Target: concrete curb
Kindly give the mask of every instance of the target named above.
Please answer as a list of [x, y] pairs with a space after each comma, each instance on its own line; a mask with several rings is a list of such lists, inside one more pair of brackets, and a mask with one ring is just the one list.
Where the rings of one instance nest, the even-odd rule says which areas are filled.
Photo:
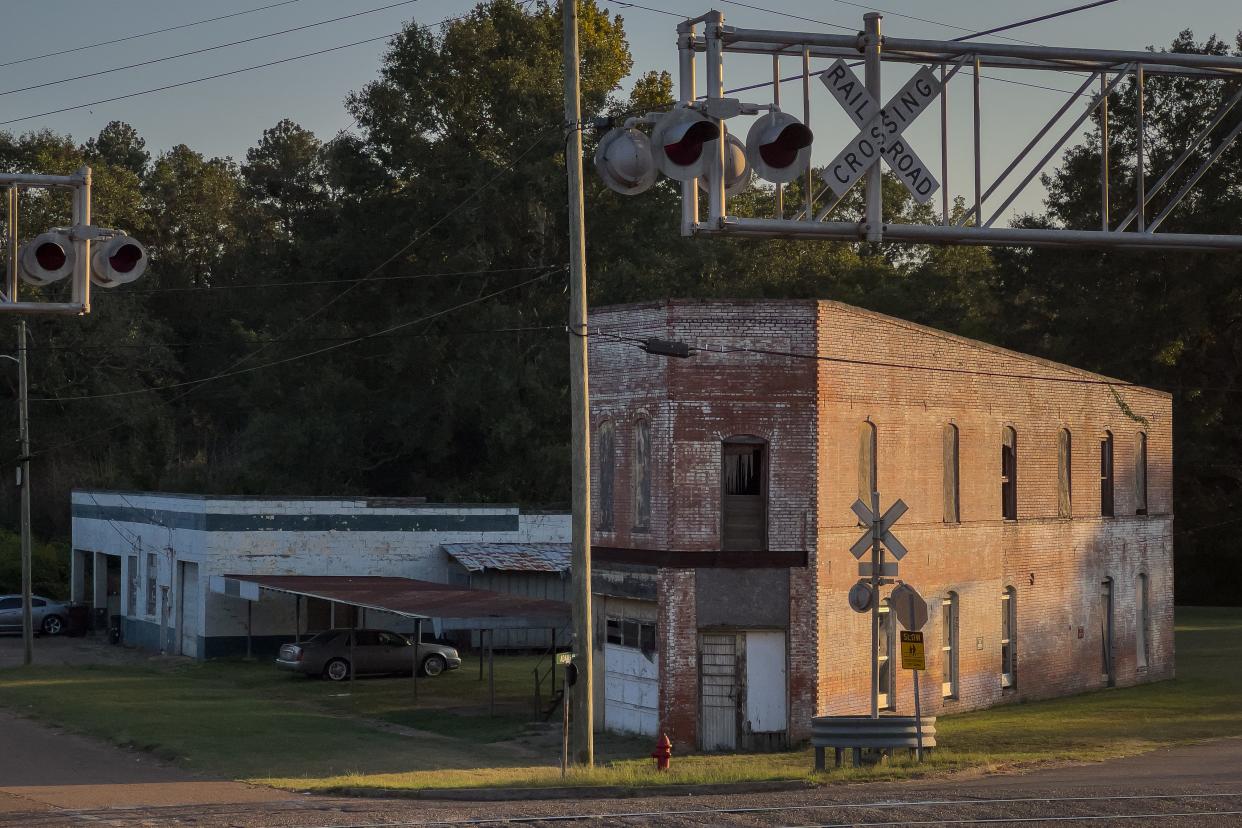
[[375, 787], [342, 787], [316, 792], [322, 795], [330, 795], [366, 798], [382, 798], [467, 801], [476, 802], [627, 798], [659, 796], [693, 796], [731, 794], [760, 793], [807, 789], [816, 786], [805, 780], [740, 783], [631, 786], [499, 787], [422, 789], [387, 789]]

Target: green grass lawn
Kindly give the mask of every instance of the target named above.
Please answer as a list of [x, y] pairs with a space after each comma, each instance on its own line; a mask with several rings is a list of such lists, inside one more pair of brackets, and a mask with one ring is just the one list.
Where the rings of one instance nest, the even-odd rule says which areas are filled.
[[[419, 703], [414, 707], [410, 679], [358, 680], [353, 687], [292, 677], [261, 663], [156, 664], [150, 667], [16, 668], [0, 672], [0, 705], [112, 742], [147, 750], [194, 769], [296, 789], [328, 791], [351, 787], [398, 789], [463, 786], [561, 784], [547, 741], [507, 742], [526, 728], [534, 658], [497, 658], [497, 717], [487, 717], [487, 683], [479, 681], [475, 665], [420, 683]], [[1206, 738], [1242, 735], [1242, 707], [1235, 703], [1242, 672], [1242, 609], [1180, 609], [1177, 627], [1178, 677], [1173, 681], [944, 717], [937, 722], [942, 748], [922, 767], [900, 760], [886, 766], [812, 774], [809, 749], [774, 754], [676, 756], [671, 773], [657, 775], [651, 768], [649, 740], [600, 739], [600, 751], [606, 761], [592, 771], [573, 772], [568, 783], [632, 785], [786, 779], [816, 781], [892, 778], [974, 768], [1009, 768], [1054, 761], [1103, 759]]]

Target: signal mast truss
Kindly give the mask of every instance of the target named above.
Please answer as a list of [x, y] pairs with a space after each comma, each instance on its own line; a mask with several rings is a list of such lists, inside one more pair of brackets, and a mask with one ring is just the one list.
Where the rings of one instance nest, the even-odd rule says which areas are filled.
[[[713, 11], [678, 25], [680, 102], [676, 111], [694, 109], [722, 127], [730, 116], [779, 107], [779, 64], [782, 57], [799, 59], [802, 67], [803, 123], [809, 122], [813, 89], [821, 100], [826, 88], [860, 129], [858, 137], [825, 166], [823, 153], [816, 164], [805, 155], [806, 202], [786, 211], [777, 183], [776, 214], [770, 218], [731, 217], [728, 210], [729, 182], [739, 162], [727, 153], [728, 142], [712, 140], [703, 151], [703, 193], [697, 180], [683, 180], [682, 234], [778, 237], [853, 241], [1032, 246], [1090, 246], [1242, 251], [1242, 234], [1158, 233], [1168, 216], [1242, 131], [1242, 118], [1218, 140], [1204, 144], [1242, 98], [1242, 58], [1215, 55], [1122, 51], [882, 37], [880, 14], [867, 14], [858, 35], [748, 29], [725, 26], [722, 13]], [[1137, 141], [1135, 203], [1119, 221], [1109, 213], [1108, 97], [1127, 78], [1138, 91], [1135, 111], [1113, 115], [1131, 119], [1138, 136], [1144, 135], [1143, 86], [1148, 75], [1238, 81], [1238, 87], [1166, 171], [1149, 184], [1143, 140]], [[980, 71], [987, 68], [1031, 71], [1068, 70], [1087, 74], [1085, 82], [986, 187], [980, 167]], [[1085, 120], [1099, 110], [1102, 124], [1102, 158], [1099, 187], [1102, 221], [1098, 228], [1018, 228], [995, 226], [998, 219], [1064, 144], [1076, 135]], [[947, 184], [949, 137], [947, 86], [962, 68], [973, 69], [973, 204], [964, 216], [951, 217]], [[940, 222], [935, 224], [886, 223], [882, 210], [879, 169], [883, 160], [921, 203], [929, 200], [937, 187], [941, 189]], [[725, 97], [725, 55], [769, 55], [773, 71], [772, 104], [745, 104]], [[930, 169], [901, 136], [903, 128], [936, 99], [940, 98], [940, 169]], [[1089, 103], [1007, 194], [1000, 190], [1073, 104], [1087, 95]], [[880, 110], [884, 66], [901, 63], [923, 66]], [[830, 216], [857, 180], [866, 183], [862, 221], [831, 220]], [[706, 97], [697, 97], [696, 67], [701, 54], [705, 65]], [[1170, 184], [1193, 157], [1197, 167], [1179, 177], [1176, 192]], [[850, 66], [862, 60], [865, 77], [860, 82]], [[825, 141], [827, 152], [838, 153], [840, 141]], [[1151, 203], [1162, 196], [1158, 213]]]

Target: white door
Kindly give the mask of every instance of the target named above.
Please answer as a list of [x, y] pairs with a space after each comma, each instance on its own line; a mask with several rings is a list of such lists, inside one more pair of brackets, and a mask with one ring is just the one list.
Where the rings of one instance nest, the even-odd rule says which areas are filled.
[[746, 673], [746, 692], [745, 715], [748, 731], [754, 733], [784, 732], [787, 728], [787, 703], [785, 637], [785, 631], [753, 631], [745, 633]]
[[606, 644], [604, 649], [605, 667], [605, 726], [611, 731], [653, 736], [658, 733], [658, 678], [659, 674], [658, 653], [645, 654], [640, 650], [615, 644]]
[[737, 745], [737, 714], [738, 710], [737, 689], [737, 636], [732, 634], [703, 634], [700, 671], [701, 694], [702, 730], [701, 741], [703, 750], [734, 750]]
[[179, 603], [180, 611], [177, 627], [180, 640], [180, 651], [183, 656], [198, 657], [199, 618], [201, 597], [199, 588], [198, 563], [181, 562], [181, 575], [179, 587]]

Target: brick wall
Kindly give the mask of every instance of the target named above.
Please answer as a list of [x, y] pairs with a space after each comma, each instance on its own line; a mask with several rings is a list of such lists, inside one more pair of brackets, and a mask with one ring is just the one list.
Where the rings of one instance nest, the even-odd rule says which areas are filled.
[[[845, 596], [859, 576], [847, 548], [860, 533], [849, 507], [856, 496], [858, 423], [869, 418], [877, 425], [878, 482], [884, 508], [899, 496], [911, 507], [896, 529], [911, 554], [901, 562], [901, 576], [930, 600], [931, 616], [924, 702], [929, 712], [969, 709], [1011, 700], [1054, 696], [1103, 686], [1100, 582], [1114, 579], [1114, 667], [1118, 685], [1172, 676], [1171, 404], [1168, 395], [1150, 390], [1103, 385], [1097, 376], [838, 304], [825, 302], [820, 304], [820, 354], [829, 358], [954, 369], [965, 374], [823, 361], [819, 379], [821, 529], [818, 550], [823, 607], [820, 635], [827, 641], [860, 642], [821, 653], [818, 709], [825, 713], [864, 713], [869, 703], [869, 617], [849, 612]], [[959, 691], [956, 699], [941, 699], [940, 600], [955, 591], [959, 602]], [[944, 524], [942, 434], [948, 421], [959, 427], [960, 524]], [[1001, 690], [1001, 594], [1009, 586], [1017, 592], [1017, 687]], [[1000, 446], [1004, 426], [1017, 430], [1018, 521], [1001, 521]], [[1100, 517], [1099, 438], [1107, 429], [1114, 435], [1116, 518]], [[1072, 433], [1072, 520], [1058, 517], [1057, 437], [1063, 427]], [[1136, 588], [1140, 572], [1148, 576], [1150, 597], [1149, 666], [1144, 672], [1136, 667]], [[1140, 430], [1148, 435], [1148, 515], [1136, 517], [1133, 454]], [[909, 672], [898, 672], [897, 710], [913, 708]], [[1134, 414], [1148, 420], [1145, 425], [1128, 417], [1113, 391]]]
[[[1168, 677], [1173, 673], [1172, 605], [1171, 404], [1167, 394], [1106, 383], [1098, 376], [829, 301], [680, 301], [599, 309], [591, 326], [605, 332], [680, 339], [701, 350], [687, 361], [646, 355], [634, 347], [596, 336], [591, 345], [593, 423], [609, 418], [617, 425], [615, 529], [594, 534], [596, 544], [691, 551], [720, 548], [720, 443], [732, 435], [758, 436], [769, 444], [768, 549], [810, 549], [808, 568], [790, 569], [788, 649], [790, 736], [802, 740], [813, 714], [866, 712], [870, 684], [869, 617], [849, 611], [846, 595], [859, 576], [847, 549], [861, 531], [849, 508], [857, 495], [858, 425], [868, 419], [876, 425], [878, 481], [884, 507], [900, 496], [911, 507], [897, 529], [911, 553], [901, 564], [901, 576], [930, 600], [928, 668], [923, 690], [927, 711], [963, 710], [1012, 700], [1053, 696], [1101, 686], [1102, 617], [1100, 585], [1107, 578], [1114, 583], [1114, 669], [1117, 685]], [[693, 569], [661, 572], [662, 725], [678, 745], [693, 746], [697, 731], [697, 636]], [[632, 532], [632, 422], [640, 415], [652, 417], [652, 524], [649, 533]], [[958, 599], [958, 687], [953, 699], [941, 698], [940, 601], [952, 592]], [[960, 523], [943, 523], [943, 428], [951, 422], [959, 429]], [[1001, 520], [1000, 447], [1004, 427], [1017, 431], [1017, 521]], [[1001, 689], [1001, 595], [1015, 589], [1017, 683], [1013, 689]], [[1072, 518], [1058, 517], [1058, 432], [1065, 427], [1072, 435]], [[1099, 439], [1110, 431], [1114, 440], [1115, 517], [1100, 516]], [[1148, 667], [1141, 669], [1135, 654], [1139, 574], [1147, 576], [1150, 601]], [[1147, 434], [1148, 515], [1136, 515], [1134, 453], [1140, 433]], [[895, 704], [900, 712], [912, 707], [910, 674], [899, 671]], [[740, 347], [780, 353], [737, 352]]]

